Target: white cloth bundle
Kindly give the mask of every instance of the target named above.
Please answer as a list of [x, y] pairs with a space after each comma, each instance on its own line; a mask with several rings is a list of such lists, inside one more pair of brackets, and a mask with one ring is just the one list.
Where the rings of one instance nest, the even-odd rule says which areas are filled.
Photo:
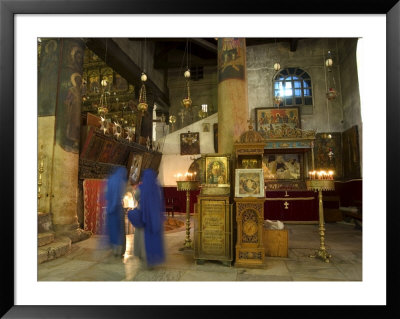
[[267, 219], [267, 220], [264, 221], [264, 227], [268, 229], [275, 229], [279, 230], [284, 229], [284, 223], [278, 220], [276, 221], [272, 221]]

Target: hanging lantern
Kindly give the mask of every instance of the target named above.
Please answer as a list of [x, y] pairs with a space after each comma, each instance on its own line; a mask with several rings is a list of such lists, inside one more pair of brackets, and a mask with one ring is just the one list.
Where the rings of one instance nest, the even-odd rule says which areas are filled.
[[275, 71], [279, 71], [281, 67], [279, 62], [276, 62], [274, 65], [274, 69]]
[[328, 92], [326, 94], [327, 99], [330, 100], [334, 100], [337, 96], [337, 91], [333, 88], [329, 88]]
[[329, 148], [328, 156], [331, 161], [334, 155], [333, 150], [332, 152], [332, 148]]
[[105, 116], [108, 112], [108, 108], [107, 104], [106, 93], [103, 91], [100, 97], [100, 106], [97, 107], [97, 110], [100, 117], [105, 117]]
[[184, 76], [187, 80], [186, 81], [186, 96], [182, 101], [183, 106], [187, 109], [191, 106], [192, 102], [191, 98], [190, 97], [190, 86], [189, 82], [190, 76], [190, 70], [188, 69], [184, 72]]
[[101, 82], [101, 86], [104, 87], [106, 87], [108, 83], [106, 78], [103, 78]]
[[173, 125], [175, 122], [176, 124], [176, 116], [172, 115], [169, 117], [169, 122]]
[[146, 88], [144, 83], [147, 79], [147, 77], [145, 73], [142, 73], [141, 77], [142, 83], [142, 85], [139, 94], [139, 99], [138, 110], [142, 112], [142, 116], [147, 111], [148, 107], [146, 96]]
[[189, 69], [187, 69], [184, 73], [184, 77], [188, 79], [190, 78], [191, 74]]
[[275, 96], [273, 100], [274, 104], [278, 106], [283, 102], [283, 98], [279, 95]]
[[325, 61], [326, 68], [327, 67], [329, 68], [333, 66], [333, 62], [332, 58], [331, 51], [328, 51], [327, 58]]

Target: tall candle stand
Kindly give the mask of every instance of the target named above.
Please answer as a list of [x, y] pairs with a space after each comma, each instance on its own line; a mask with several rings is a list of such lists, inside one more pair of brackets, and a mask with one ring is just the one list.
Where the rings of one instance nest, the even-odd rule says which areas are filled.
[[[38, 172], [39, 172], [38, 177], [38, 205], [37, 210], [38, 208], [38, 213], [40, 213], [40, 200], [42, 196], [41, 193], [42, 179], [42, 175], [44, 171], [44, 168], [43, 153], [40, 157], [40, 162]], [[43, 149], [43, 146], [42, 147]]]
[[177, 181], [177, 190], [180, 191], [186, 191], [186, 236], [184, 244], [185, 245], [178, 250], [181, 250], [192, 249], [192, 242], [190, 238], [190, 191], [197, 190], [199, 189], [199, 186], [200, 182], [196, 180], [186, 180], [184, 181]]
[[326, 251], [325, 244], [325, 226], [324, 219], [322, 190], [329, 191], [334, 190], [334, 180], [329, 180], [309, 179], [311, 180], [306, 180], [307, 190], [318, 191], [319, 205], [319, 226], [320, 242], [320, 246], [319, 250], [316, 250], [314, 254], [309, 256], [314, 258], [317, 257], [323, 260], [328, 263], [330, 258], [333, 257]]

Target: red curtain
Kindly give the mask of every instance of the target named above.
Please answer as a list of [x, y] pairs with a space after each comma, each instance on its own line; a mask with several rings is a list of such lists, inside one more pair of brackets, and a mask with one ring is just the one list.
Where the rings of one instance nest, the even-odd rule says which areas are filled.
[[86, 179], [83, 181], [84, 201], [84, 229], [90, 231], [94, 234], [104, 234], [105, 212], [106, 207], [106, 203], [104, 194], [107, 180], [105, 179]]
[[[174, 187], [163, 187], [165, 204], [166, 202], [167, 204], [168, 199], [174, 199], [174, 203], [176, 207], [176, 211], [185, 213], [186, 211], [186, 191], [178, 191], [176, 186]], [[200, 189], [195, 191], [190, 191], [190, 213], [193, 214], [194, 210], [194, 204], [197, 203], [197, 197], [200, 193]]]

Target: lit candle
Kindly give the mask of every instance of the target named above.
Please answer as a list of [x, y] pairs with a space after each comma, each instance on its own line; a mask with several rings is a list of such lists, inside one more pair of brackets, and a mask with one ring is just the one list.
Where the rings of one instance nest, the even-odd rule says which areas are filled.
[[179, 173], [177, 175], [177, 180], [180, 181], [182, 176], [182, 175], [183, 174]]
[[194, 180], [196, 180], [196, 178], [197, 172], [194, 172]]

